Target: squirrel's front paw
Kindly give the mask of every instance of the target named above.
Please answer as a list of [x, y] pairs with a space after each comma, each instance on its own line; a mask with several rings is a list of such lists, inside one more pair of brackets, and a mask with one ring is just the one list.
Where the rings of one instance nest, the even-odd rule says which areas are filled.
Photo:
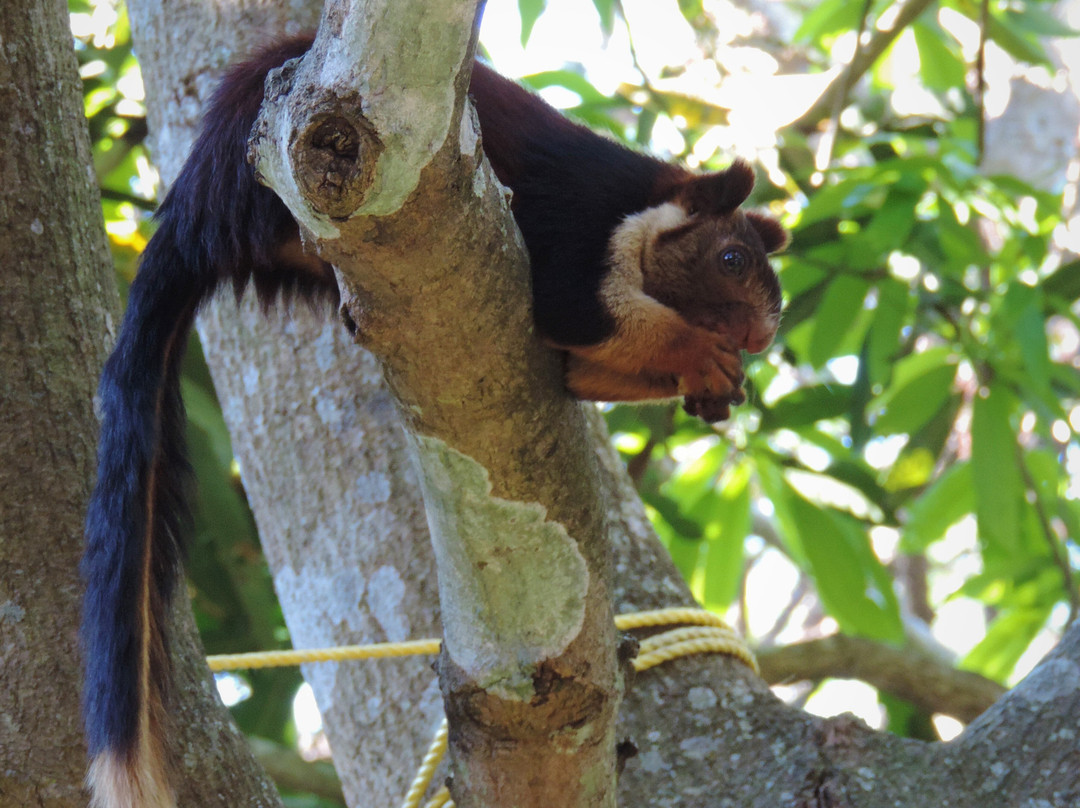
[[679, 373], [679, 393], [685, 396], [733, 400], [736, 393], [741, 393], [743, 374], [741, 358], [738, 350], [726, 335], [695, 327], [691, 342], [684, 356], [684, 361]]
[[683, 405], [684, 411], [690, 415], [698, 417], [707, 422], [714, 423], [726, 420], [731, 416], [731, 406], [740, 404], [745, 401], [745, 394], [742, 388], [738, 388], [729, 396], [690, 395], [685, 396]]

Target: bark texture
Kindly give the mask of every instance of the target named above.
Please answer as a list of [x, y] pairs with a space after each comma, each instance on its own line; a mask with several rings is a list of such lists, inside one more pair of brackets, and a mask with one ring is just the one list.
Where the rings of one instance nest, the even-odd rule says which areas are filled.
[[[41, 2], [0, 18], [0, 98], [4, 109], [0, 174], [0, 262], [6, 269], [0, 295], [4, 316], [0, 322], [0, 455], [5, 459], [0, 471], [0, 678], [5, 684], [0, 705], [0, 806], [84, 806], [82, 782], [86, 759], [79, 716], [80, 671], [77, 632], [82, 587], [78, 577], [85, 508], [93, 478], [97, 426], [92, 405], [97, 376], [115, 332], [119, 303], [103, 228], [66, 8], [62, 2]], [[197, 774], [181, 792], [182, 805], [276, 805], [276, 795], [238, 755], [250, 756], [229, 722], [201, 665], [187, 604], [185, 621], [176, 630], [181, 685], [173, 707], [192, 722], [178, 733], [183, 768]]]
[[4, 267], [0, 295], [0, 548], [0, 734], [0, 806], [79, 806], [86, 802], [81, 787], [86, 755], [79, 718], [80, 672], [77, 651], [77, 630], [81, 587], [77, 571], [82, 541], [82, 519], [93, 475], [95, 421], [92, 404], [96, 375], [105, 356], [106, 335], [119, 309], [100, 219], [100, 201], [90, 166], [90, 151], [65, 2], [46, 0], [0, 15], [0, 143], [0, 266]]
[[[315, 46], [299, 67], [268, 84], [268, 105], [256, 130], [260, 169], [345, 277], [346, 305], [358, 338], [378, 356], [401, 408], [424, 495], [437, 563], [445, 640], [439, 675], [450, 722], [454, 800], [462, 807], [511, 805], [611, 806], [614, 796], [614, 718], [620, 695], [615, 660], [605, 525], [597, 508], [595, 461], [585, 439], [581, 410], [565, 396], [556, 356], [538, 345], [530, 323], [526, 265], [501, 191], [484, 164], [473, 118], [462, 116], [476, 11], [475, 2], [446, 3], [436, 14], [428, 3], [329, 4]], [[361, 144], [347, 192], [360, 206], [354, 219], [340, 220], [337, 208], [340, 170], [320, 178], [326, 163], [293, 149], [332, 119]], [[335, 189], [331, 198], [311, 189]]]

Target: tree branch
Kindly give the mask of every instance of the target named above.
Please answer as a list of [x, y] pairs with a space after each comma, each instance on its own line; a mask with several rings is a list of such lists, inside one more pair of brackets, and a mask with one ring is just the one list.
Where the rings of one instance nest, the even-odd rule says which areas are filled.
[[248, 743], [257, 760], [267, 772], [278, 787], [293, 791], [311, 793], [325, 800], [344, 805], [345, 801], [340, 780], [329, 763], [323, 762], [310, 762], [304, 759], [293, 749], [288, 749], [264, 738], [250, 737]]
[[946, 713], [968, 723], [994, 704], [1005, 691], [1001, 685], [971, 672], [957, 670], [926, 650], [913, 643], [897, 648], [867, 639], [838, 634], [826, 638], [778, 647], [757, 650], [757, 654], [763, 678], [772, 685], [803, 680], [818, 680], [830, 677], [858, 679], [910, 702], [927, 712]]
[[932, 5], [932, 0], [908, 0], [897, 7], [891, 24], [886, 28], [878, 29], [864, 48], [857, 50], [856, 55], [844, 70], [837, 75], [815, 102], [793, 125], [800, 130], [810, 130], [829, 117], [837, 96], [844, 96], [873, 65], [884, 52], [906, 28], [910, 24]]
[[[500, 187], [484, 161], [473, 117], [463, 115], [477, 19], [476, 3], [471, 1], [433, 5], [423, 2], [331, 3], [311, 52], [295, 67], [272, 79], [254, 142], [260, 170], [345, 281], [345, 303], [360, 341], [377, 355], [403, 414], [411, 452], [417, 464], [435, 551], [445, 643], [438, 668], [448, 716], [454, 800], [461, 806], [599, 806], [614, 805], [615, 745], [614, 722], [620, 694], [608, 578], [610, 573], [604, 523], [592, 506], [599, 497], [580, 407], [567, 397], [557, 356], [538, 344], [531, 326], [526, 260]], [[327, 160], [311, 153], [320, 139], [308, 134], [329, 125], [342, 134], [327, 142], [357, 144]], [[327, 186], [344, 191], [337, 197], [318, 192]]]

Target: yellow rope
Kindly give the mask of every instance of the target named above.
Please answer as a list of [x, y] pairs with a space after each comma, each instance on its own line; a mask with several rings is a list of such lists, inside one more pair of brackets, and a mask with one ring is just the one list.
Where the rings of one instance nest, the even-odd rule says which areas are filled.
[[439, 653], [441, 642], [437, 639], [424, 639], [394, 643], [377, 643], [365, 645], [354, 645], [320, 649], [255, 652], [229, 655], [214, 655], [207, 658], [211, 670], [217, 672], [228, 670], [291, 666], [309, 662], [318, 662], [435, 654]]
[[443, 784], [424, 808], [455, 808], [455, 805], [451, 799], [448, 788]]
[[617, 628], [623, 631], [639, 628], [652, 627], [663, 625], [686, 624], [694, 625], [713, 626], [735, 632], [722, 618], [710, 612], [696, 608], [683, 608], [682, 607], [622, 614], [615, 616], [615, 624]]
[[[423, 639], [401, 642], [343, 646], [321, 649], [268, 651], [226, 655], [212, 655], [207, 658], [211, 670], [217, 672], [229, 670], [289, 666], [305, 663], [437, 654], [442, 646], [439, 639]], [[674, 624], [688, 624], [712, 627], [726, 631], [741, 645], [736, 633], [718, 616], [700, 609], [675, 608], [618, 615], [615, 619], [615, 625], [620, 631]], [[751, 663], [739, 653], [720, 651], [739, 657], [756, 670], [756, 663]], [[644, 651], [646, 640], [642, 645]]]
[[[417, 772], [402, 805], [402, 808], [415, 808], [427, 790], [433, 776], [447, 749], [448, 729], [447, 721], [444, 717]], [[443, 806], [446, 801], [438, 804]], [[447, 790], [447, 799], [450, 794]]]
[[[641, 671], [682, 656], [704, 653], [720, 653], [738, 658], [758, 674], [759, 668], [753, 653], [733, 629], [718, 616], [700, 609], [675, 608], [617, 615], [614, 623], [620, 631], [666, 625], [689, 624], [690, 627], [674, 629], [642, 640], [634, 664], [635, 670]], [[261, 652], [207, 657], [212, 671], [295, 665], [310, 662], [379, 658], [438, 653], [442, 644], [436, 638], [395, 643], [345, 646], [323, 649]], [[447, 749], [448, 723], [443, 719], [400, 808], [418, 808]], [[444, 785], [434, 795], [424, 808], [456, 808]]]
[[638, 655], [633, 662], [636, 671], [642, 671], [681, 656], [703, 653], [720, 653], [737, 658], [749, 667], [756, 673], [760, 673], [756, 658], [742, 639], [731, 628], [725, 627], [708, 626], [703, 627], [676, 629], [645, 639], [640, 643]]

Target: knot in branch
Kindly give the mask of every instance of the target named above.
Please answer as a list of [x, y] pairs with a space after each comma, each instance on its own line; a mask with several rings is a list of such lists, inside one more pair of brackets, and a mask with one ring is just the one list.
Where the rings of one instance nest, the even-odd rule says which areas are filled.
[[378, 159], [384, 147], [371, 124], [360, 112], [360, 98], [334, 99], [335, 103], [320, 103], [323, 108], [333, 106], [333, 111], [313, 111], [290, 144], [290, 156], [299, 188], [316, 211], [335, 219], [346, 219], [363, 204], [373, 183]]

